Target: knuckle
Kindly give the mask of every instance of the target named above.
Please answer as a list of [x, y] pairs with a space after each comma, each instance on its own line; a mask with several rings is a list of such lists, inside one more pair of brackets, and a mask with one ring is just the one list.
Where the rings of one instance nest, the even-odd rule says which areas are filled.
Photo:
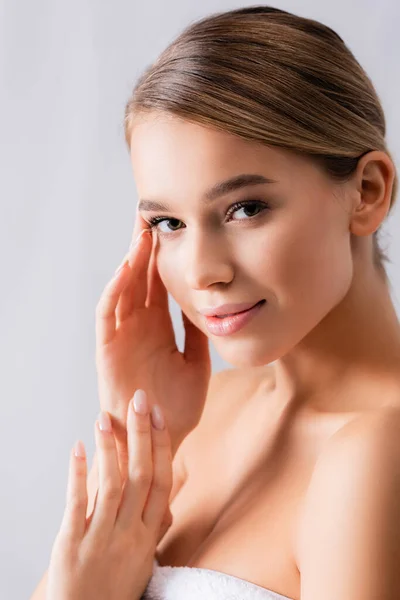
[[159, 478], [154, 478], [152, 486], [154, 491], [164, 494], [169, 494], [171, 487], [171, 483], [169, 479], [170, 478], [161, 477]]
[[170, 458], [172, 462], [172, 456], [171, 445], [170, 441], [167, 437], [163, 436], [155, 436], [154, 442], [154, 446], [158, 449], [161, 449], [164, 453], [164, 451], [168, 451]]
[[134, 428], [135, 434], [148, 436], [150, 431], [150, 423], [148, 418], [144, 418], [146, 419], [136, 419], [135, 421]]
[[80, 511], [86, 508], [87, 502], [85, 498], [84, 497], [73, 494], [70, 498], [69, 502], [69, 506], [72, 511], [77, 512], [75, 511]]
[[133, 481], [139, 485], [144, 487], [149, 486], [152, 480], [152, 473], [150, 472], [146, 469], [142, 467], [137, 467], [131, 471], [131, 477]]
[[109, 431], [105, 432], [103, 432], [97, 431], [98, 439], [99, 439], [99, 443], [105, 452], [114, 454], [116, 450], [116, 445], [115, 438], [113, 434], [113, 432], [111, 436]]
[[104, 487], [103, 494], [106, 499], [110, 501], [114, 501], [115, 500], [120, 499], [121, 493], [121, 487], [117, 485], [113, 482], [109, 482], [111, 483], [106, 483]]
[[59, 531], [55, 539], [52, 550], [52, 553], [56, 554], [60, 553], [65, 556], [72, 551], [73, 546], [73, 542], [71, 533], [69, 529], [65, 527], [62, 531]]

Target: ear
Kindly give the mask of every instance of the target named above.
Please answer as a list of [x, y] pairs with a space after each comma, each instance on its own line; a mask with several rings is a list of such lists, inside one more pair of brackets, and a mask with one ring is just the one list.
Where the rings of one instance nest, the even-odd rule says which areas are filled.
[[354, 196], [354, 206], [350, 226], [350, 231], [358, 236], [366, 236], [371, 234], [376, 231], [384, 220], [390, 208], [392, 191], [395, 175], [395, 168], [393, 162], [385, 152], [373, 150], [360, 158], [356, 171], [352, 178], [354, 185], [354, 189], [352, 193]]

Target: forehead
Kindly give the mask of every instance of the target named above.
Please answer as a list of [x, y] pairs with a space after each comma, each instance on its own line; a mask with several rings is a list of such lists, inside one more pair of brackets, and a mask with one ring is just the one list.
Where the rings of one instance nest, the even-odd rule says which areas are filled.
[[276, 180], [285, 182], [289, 187], [296, 182], [297, 187], [302, 179], [307, 180], [312, 176], [318, 175], [316, 167], [307, 159], [285, 149], [247, 140], [233, 134], [190, 122], [171, 115], [150, 115], [137, 120], [133, 128], [131, 142], [131, 161], [136, 183], [140, 197], [153, 197], [170, 195], [175, 196], [178, 192], [199, 194], [217, 181], [234, 176], [240, 173], [259, 173]]

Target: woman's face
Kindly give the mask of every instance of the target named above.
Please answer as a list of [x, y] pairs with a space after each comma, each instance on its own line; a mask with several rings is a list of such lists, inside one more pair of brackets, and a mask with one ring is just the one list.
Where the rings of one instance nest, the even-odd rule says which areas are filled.
[[[140, 214], [147, 221], [162, 217], [153, 231], [157, 238], [157, 264], [160, 275], [168, 291], [191, 321], [211, 339], [222, 358], [235, 366], [268, 364], [290, 351], [342, 300], [351, 285], [353, 264], [350, 242], [350, 204], [343, 186], [335, 185], [307, 159], [281, 149], [270, 147], [169, 116], [148, 116], [134, 126], [131, 147], [132, 165], [138, 193]], [[216, 335], [207, 328], [205, 318], [198, 311], [228, 303], [256, 303], [263, 299], [267, 300], [251, 320], [239, 330], [227, 335]], [[213, 194], [212, 200], [207, 194], [216, 184], [243, 174], [261, 176], [275, 181], [270, 183], [260, 182]], [[248, 202], [247, 207], [232, 207], [236, 202]], [[148, 201], [166, 206], [158, 209]]]

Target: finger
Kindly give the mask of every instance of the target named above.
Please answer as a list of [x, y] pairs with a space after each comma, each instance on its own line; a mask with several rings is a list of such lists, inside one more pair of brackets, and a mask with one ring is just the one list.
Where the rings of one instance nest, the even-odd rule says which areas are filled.
[[[69, 474], [67, 488], [66, 505], [60, 529], [60, 535], [66, 539], [73, 541], [80, 541], [83, 537], [86, 525], [86, 513], [88, 500], [88, 496], [86, 480], [87, 474], [87, 464], [85, 448], [82, 442], [79, 439], [70, 453], [69, 468]], [[77, 456], [74, 449], [79, 449], [81, 455]]]
[[[117, 450], [119, 466], [120, 471], [123, 484], [126, 480], [128, 475], [128, 468], [129, 456], [127, 440], [126, 421], [127, 417], [125, 415], [124, 422], [124, 439], [119, 439], [116, 435]], [[113, 427], [115, 431], [115, 418]]]
[[114, 276], [105, 287], [96, 308], [96, 323], [95, 327], [96, 333], [96, 340], [99, 345], [106, 345], [112, 340], [116, 332], [116, 309], [121, 293], [126, 285], [129, 269], [128, 263], [125, 259], [120, 266], [123, 268], [118, 268]]
[[142, 216], [139, 210], [138, 209], [138, 204], [136, 205], [135, 214], [135, 219], [134, 226], [132, 234], [131, 243], [131, 245], [135, 243], [137, 240], [142, 231], [148, 228], [148, 224]]
[[185, 360], [189, 363], [201, 362], [206, 361], [210, 361], [209, 346], [209, 341], [207, 336], [193, 323], [190, 320], [185, 313], [181, 310], [183, 324], [185, 331], [184, 350], [183, 352]]
[[169, 335], [172, 347], [177, 349], [174, 329], [169, 306], [168, 293], [159, 273], [157, 263], [157, 249], [158, 239], [156, 234], [153, 239], [152, 256], [150, 262], [148, 273], [148, 292], [147, 296], [146, 307], [156, 307], [161, 309], [159, 316], [161, 325], [165, 334]]
[[138, 209], [138, 205], [137, 204], [135, 214], [135, 220], [129, 250], [131, 250], [138, 242], [142, 235], [144, 231], [151, 233], [151, 228], [150, 230], [149, 224], [142, 216]]
[[93, 506], [90, 512], [87, 509], [86, 518], [86, 530], [87, 530], [93, 518], [94, 513], [96, 509], [97, 500], [98, 496], [98, 488], [93, 502]]
[[145, 304], [148, 290], [147, 280], [147, 276], [149, 261], [151, 254], [151, 233], [148, 229], [144, 229], [140, 232], [137, 244], [133, 246], [128, 253], [128, 257], [130, 268], [130, 275], [122, 292], [121, 292], [116, 311], [118, 322], [121, 322], [131, 315], [134, 309], [145, 308]]
[[[128, 476], [124, 487], [122, 499], [115, 526], [125, 530], [142, 521], [143, 508], [147, 498], [153, 477], [152, 436], [147, 396], [143, 390], [136, 390], [134, 396], [129, 404], [127, 419], [128, 447], [129, 456], [128, 471]], [[135, 400], [144, 411], [140, 413], [135, 411], [134, 406]]]
[[[95, 433], [96, 445], [98, 456], [98, 490], [95, 508], [91, 517], [91, 521], [87, 530], [87, 537], [92, 539], [92, 543], [103, 542], [109, 539], [114, 528], [115, 521], [122, 494], [122, 486], [121, 475], [119, 470], [116, 443], [108, 413], [102, 411], [99, 416], [99, 420], [95, 422]], [[107, 428], [102, 431], [99, 426], [101, 424]]]
[[144, 510], [143, 521], [147, 528], [153, 532], [154, 536], [158, 536], [168, 505], [173, 482], [172, 453], [170, 436], [166, 425], [161, 408], [158, 404], [153, 406], [152, 415], [152, 443], [153, 465], [153, 479], [146, 505]]
[[[134, 298], [133, 294], [135, 291], [136, 306], [144, 306], [146, 300], [147, 290], [147, 282], [146, 275], [142, 276], [142, 281], [144, 278], [144, 286], [136, 285], [135, 279], [144, 269], [147, 274], [148, 262], [149, 258], [147, 254], [147, 247], [148, 240], [144, 240], [144, 249], [142, 237], [152, 236], [148, 224], [143, 218], [138, 210], [138, 204], [136, 207], [135, 222], [130, 247], [127, 256], [131, 270], [130, 276], [119, 300], [116, 311], [118, 322], [122, 321], [132, 314], [134, 306], [133, 302]], [[148, 232], [147, 236], [144, 232]], [[136, 262], [139, 258], [139, 263]]]
[[171, 512], [169, 505], [163, 518], [158, 536], [157, 541], [157, 546], [163, 538], [166, 533], [172, 525], [173, 521], [173, 516]]
[[[132, 268], [137, 271], [136, 259], [142, 249], [138, 246], [135, 248], [130, 248], [116, 272], [114, 276], [106, 286], [103, 292], [96, 308], [96, 337], [99, 343], [104, 345], [110, 342], [115, 335], [117, 326], [117, 318], [119, 323], [126, 314], [127, 310], [122, 302], [122, 315], [119, 306], [121, 296], [124, 291], [124, 297], [130, 297], [131, 293], [125, 290], [130, 281], [129, 277], [132, 273]], [[148, 225], [136, 209], [136, 218], [132, 242], [145, 231], [148, 230]], [[145, 304], [146, 296], [141, 304]], [[147, 295], [147, 287], [145, 292]]]
[[168, 302], [168, 292], [160, 276], [157, 263], [158, 247], [158, 237], [156, 233], [154, 235], [152, 251], [150, 262], [148, 278], [148, 285], [147, 306], [157, 306], [164, 310], [168, 311], [169, 307]]

